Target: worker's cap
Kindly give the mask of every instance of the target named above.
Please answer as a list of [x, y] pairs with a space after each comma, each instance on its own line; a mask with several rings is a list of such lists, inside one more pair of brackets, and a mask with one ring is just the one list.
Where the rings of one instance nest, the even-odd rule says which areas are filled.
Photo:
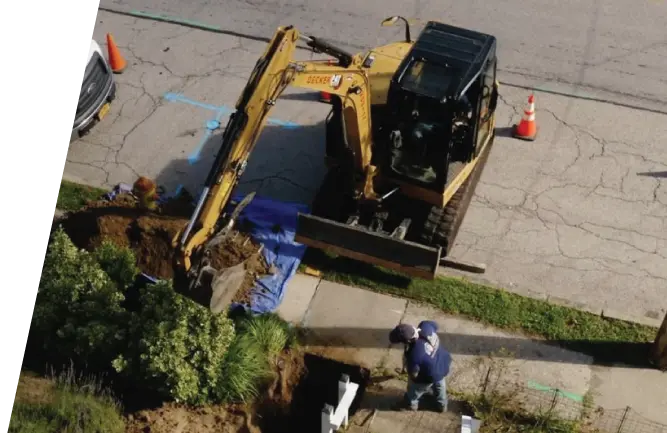
[[392, 344], [406, 343], [418, 337], [418, 332], [417, 328], [413, 326], [408, 324], [402, 323], [397, 326], [390, 332], [389, 339]]

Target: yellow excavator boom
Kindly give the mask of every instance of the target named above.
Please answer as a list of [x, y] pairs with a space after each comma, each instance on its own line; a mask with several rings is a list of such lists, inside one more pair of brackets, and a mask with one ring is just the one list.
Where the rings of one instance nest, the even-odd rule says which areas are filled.
[[[175, 264], [180, 271], [194, 277], [192, 257], [216, 235], [219, 221], [245, 168], [270, 111], [284, 90], [289, 86], [328, 92], [339, 97], [343, 103], [344, 137], [353, 152], [355, 169], [363, 176], [370, 164], [371, 121], [370, 116], [370, 88], [368, 78], [361, 64], [362, 56], [355, 56], [316, 38], [301, 35], [295, 27], [279, 27], [263, 54], [259, 59], [245, 87], [236, 104], [236, 110], [231, 116], [223, 134], [221, 147], [211, 168], [189, 223], [172, 241], [176, 250]], [[292, 58], [300, 40], [315, 50], [331, 55], [337, 59], [337, 64], [330, 61], [296, 61]], [[364, 192], [372, 196], [373, 191], [367, 187]]]

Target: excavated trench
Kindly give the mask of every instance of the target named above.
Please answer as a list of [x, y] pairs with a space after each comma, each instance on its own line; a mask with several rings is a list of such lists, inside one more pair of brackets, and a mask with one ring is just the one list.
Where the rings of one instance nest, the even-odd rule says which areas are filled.
[[292, 390], [289, 407], [281, 413], [272, 413], [266, 403], [258, 411], [262, 416], [260, 427], [262, 433], [278, 433], [311, 432], [319, 431], [321, 423], [321, 413], [326, 403], [336, 408], [338, 401], [338, 383], [342, 375], [349, 375], [350, 381], [359, 384], [359, 389], [349, 411], [350, 419], [359, 408], [364, 395], [367, 384], [370, 378], [370, 371], [362, 367], [343, 363], [306, 352], [303, 357], [301, 373], [296, 381], [292, 379], [296, 384]]
[[166, 404], [156, 409], [138, 411], [128, 416], [126, 433], [171, 433], [176, 430], [185, 433], [274, 433], [316, 432], [320, 431], [321, 413], [325, 404], [336, 405], [338, 400], [338, 382], [342, 374], [348, 374], [351, 381], [360, 385], [359, 390], [349, 412], [350, 419], [359, 408], [371, 373], [360, 367], [341, 363], [315, 355], [291, 352], [284, 354], [279, 363], [273, 381], [257, 403], [250, 405], [226, 405], [197, 408], [189, 408], [175, 404]]

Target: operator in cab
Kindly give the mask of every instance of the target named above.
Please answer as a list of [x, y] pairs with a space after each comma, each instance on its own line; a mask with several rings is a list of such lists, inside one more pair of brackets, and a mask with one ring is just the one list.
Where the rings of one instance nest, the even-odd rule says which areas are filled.
[[448, 398], [446, 387], [446, 378], [450, 372], [451, 360], [451, 354], [441, 346], [437, 333], [438, 327], [434, 321], [423, 321], [416, 327], [404, 323], [397, 326], [390, 332], [389, 339], [392, 344], [404, 344], [404, 366], [407, 370], [408, 376], [408, 385], [402, 401], [397, 403], [394, 409], [415, 411], [419, 409], [419, 403], [421, 398], [430, 391], [434, 394], [438, 411], [443, 412], [447, 411]]

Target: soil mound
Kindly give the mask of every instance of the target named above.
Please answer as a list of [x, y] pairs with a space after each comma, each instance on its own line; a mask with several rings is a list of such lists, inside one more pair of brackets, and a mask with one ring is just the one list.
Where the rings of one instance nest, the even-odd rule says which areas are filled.
[[[171, 244], [173, 239], [187, 224], [194, 207], [186, 195], [164, 203], [159, 212], [150, 212], [137, 208], [135, 199], [131, 195], [122, 194], [112, 201], [102, 200], [90, 203], [82, 210], [69, 215], [61, 224], [76, 246], [91, 251], [106, 240], [119, 246], [131, 248], [136, 255], [138, 267], [146, 274], [159, 279], [173, 279], [173, 250]], [[234, 233], [225, 242], [213, 248], [211, 262], [218, 269], [235, 265], [247, 260], [246, 267], [248, 274], [244, 284], [236, 295], [234, 301], [248, 303], [250, 291], [254, 285], [255, 279], [268, 273], [268, 267], [258, 252], [260, 248], [249, 236], [241, 233]]]

